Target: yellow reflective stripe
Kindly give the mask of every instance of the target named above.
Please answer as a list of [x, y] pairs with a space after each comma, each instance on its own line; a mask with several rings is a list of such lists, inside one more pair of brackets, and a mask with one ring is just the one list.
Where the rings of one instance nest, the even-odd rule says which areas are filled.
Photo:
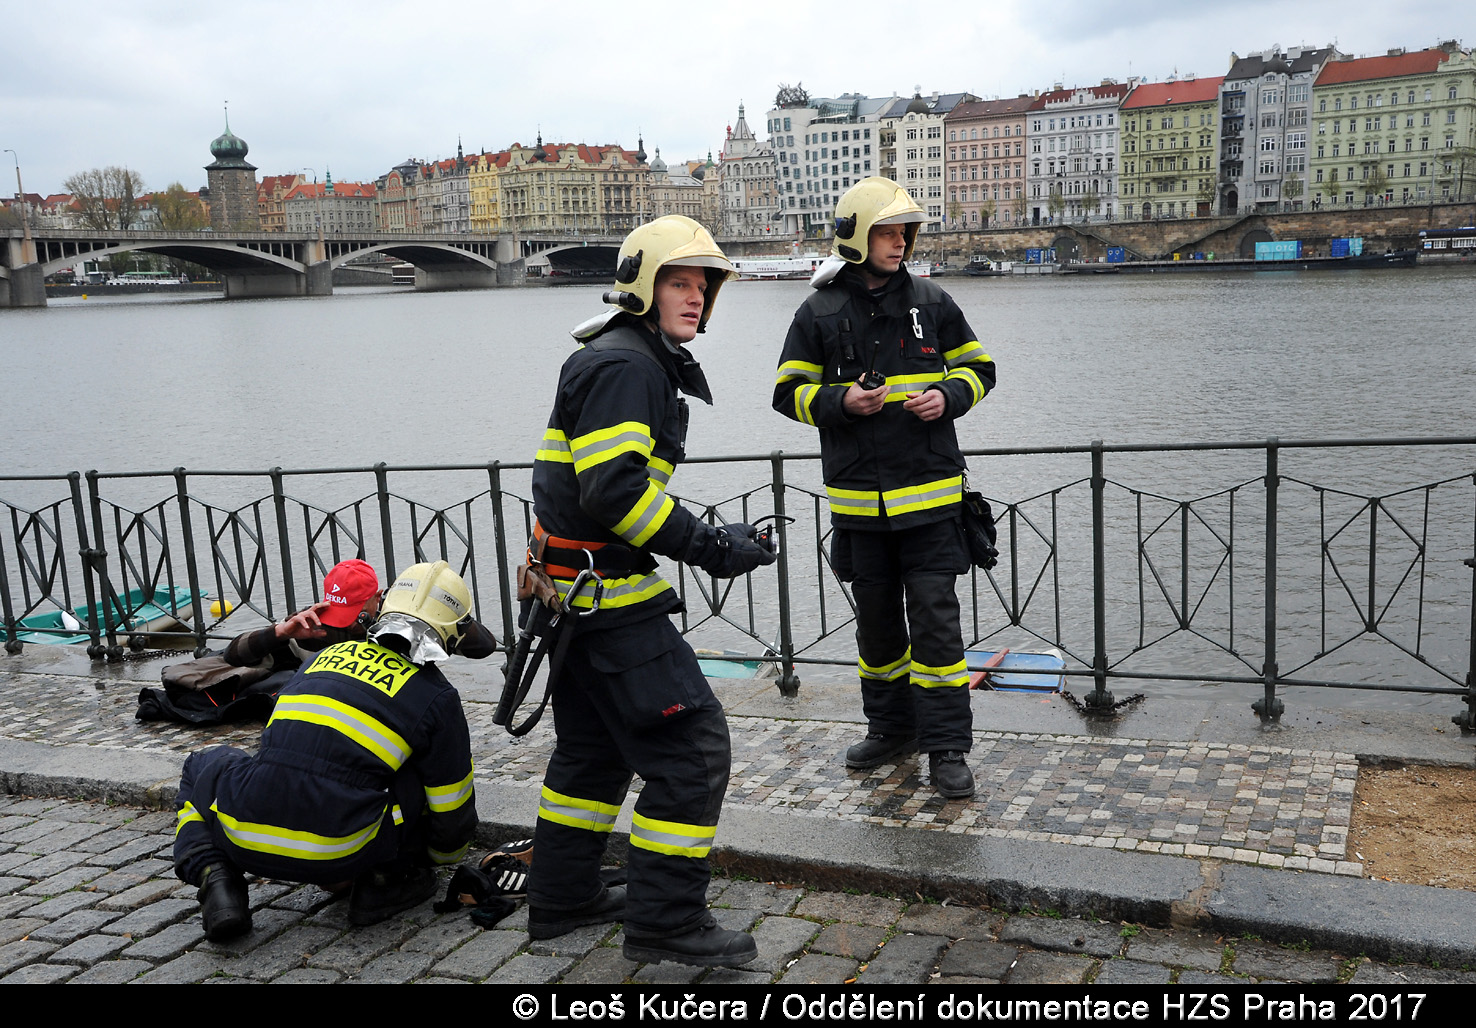
[[865, 516], [879, 515], [881, 511], [881, 496], [875, 491], [850, 490], [827, 486], [827, 492], [831, 513]]
[[796, 420], [815, 427], [816, 423], [812, 409], [814, 399], [819, 395], [821, 386], [817, 384], [805, 384], [797, 387], [794, 394]]
[[[646, 601], [672, 588], [660, 575], [652, 573], [621, 578], [603, 578], [600, 604], [601, 609], [627, 607]], [[588, 586], [581, 589], [573, 604], [574, 608], [590, 608], [593, 604], [594, 587]], [[566, 595], [573, 581], [564, 579], [554, 579], [555, 585], [562, 600]]]
[[444, 813], [457, 809], [468, 801], [473, 795], [473, 772], [469, 771], [468, 775], [460, 781], [450, 785], [425, 788], [428, 806], [432, 812]]
[[608, 833], [612, 830], [620, 810], [619, 806], [570, 796], [556, 792], [544, 785], [541, 795], [538, 817], [555, 823], [599, 833]]
[[391, 808], [391, 815], [392, 819], [396, 825], [402, 824], [404, 820], [404, 816], [403, 811], [399, 804], [394, 804]]
[[945, 351], [944, 359], [950, 366], [980, 360], [987, 362], [992, 360], [977, 340], [971, 340], [954, 349]]
[[966, 661], [962, 660], [949, 666], [934, 667], [912, 662], [910, 676], [912, 683], [924, 688], [951, 687], [966, 687], [969, 683], [969, 678]]
[[648, 478], [664, 489], [668, 484], [671, 477], [676, 467], [670, 462], [654, 456], [648, 460]]
[[704, 826], [662, 821], [645, 817], [636, 811], [633, 815], [630, 837], [631, 846], [669, 855], [697, 858], [705, 858], [709, 853], [716, 831], [715, 826]]
[[190, 801], [186, 801], [185, 805], [177, 812], [176, 837], [186, 824], [193, 822], [205, 822], [203, 817]]
[[398, 770], [412, 755], [411, 747], [403, 738], [387, 726], [363, 711], [330, 697], [310, 694], [295, 694], [279, 697], [267, 727], [280, 721], [296, 721], [309, 723], [332, 729], [347, 737], [378, 757], [393, 770]]
[[566, 435], [562, 430], [550, 427], [545, 432], [540, 449], [535, 453], [535, 460], [540, 460], [559, 463], [572, 463], [574, 459]]
[[632, 421], [623, 423], [583, 435], [572, 440], [571, 449], [576, 473], [582, 473], [592, 467], [625, 453], [635, 453], [644, 460], [650, 457], [654, 443], [648, 426]]
[[455, 851], [447, 852], [437, 850], [427, 845], [427, 853], [436, 864], [441, 865], [455, 864], [464, 858], [469, 848], [469, 843], [463, 845]]
[[213, 804], [211, 808], [228, 839], [239, 848], [303, 860], [333, 860], [352, 855], [360, 850], [375, 838], [383, 820], [383, 813], [368, 827], [349, 836], [337, 837], [324, 836], [309, 832], [286, 829], [274, 826], [241, 821], [221, 811]]
[[898, 659], [885, 665], [878, 666], [870, 665], [863, 659], [858, 659], [858, 672], [861, 677], [875, 680], [890, 681], [904, 677], [911, 662], [910, 646]]
[[676, 505], [656, 483], [648, 482], [646, 490], [627, 515], [613, 527], [613, 531], [634, 546], [642, 546], [662, 527]]
[[962, 502], [962, 475], [918, 485], [887, 491], [882, 496], [889, 517], [914, 511], [940, 507]]
[[803, 361], [786, 361], [779, 366], [776, 384], [782, 384], [788, 381], [799, 379], [817, 383], [821, 381], [822, 371], [822, 365]]
[[887, 381], [888, 395], [885, 402], [903, 402], [908, 398], [906, 394], [910, 392], [920, 392], [929, 384], [943, 380], [945, 376], [943, 372], [931, 372], [929, 373], [900, 376], [888, 376]]
[[945, 376], [946, 380], [963, 380], [968, 384], [973, 395], [972, 403], [976, 404], [983, 398], [987, 391], [981, 378], [974, 369], [967, 367], [953, 369]]

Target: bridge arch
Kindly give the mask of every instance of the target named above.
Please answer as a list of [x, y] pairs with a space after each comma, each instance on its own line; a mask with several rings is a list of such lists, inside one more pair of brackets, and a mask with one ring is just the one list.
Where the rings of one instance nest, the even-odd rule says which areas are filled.
[[327, 244], [330, 266], [337, 268], [356, 258], [373, 253], [382, 253], [418, 267], [428, 266], [466, 264], [495, 271], [499, 265], [488, 244], [470, 244], [463, 246], [430, 242], [405, 243], [399, 242], [384, 242], [371, 244]]
[[[42, 262], [43, 274], [48, 276], [80, 262], [126, 252], [150, 252], [200, 265], [213, 271], [230, 273], [244, 271], [290, 273], [301, 274], [306, 267], [299, 254], [300, 247], [290, 244], [258, 249], [225, 242], [216, 243], [174, 240], [134, 240], [114, 242], [99, 242], [98, 246], [67, 247], [61, 255]], [[277, 250], [295, 252], [291, 256]]]

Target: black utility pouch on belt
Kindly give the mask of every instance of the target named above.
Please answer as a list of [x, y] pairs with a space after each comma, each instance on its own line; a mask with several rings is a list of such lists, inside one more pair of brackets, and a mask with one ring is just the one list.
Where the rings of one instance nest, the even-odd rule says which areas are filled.
[[962, 498], [961, 511], [962, 524], [971, 562], [976, 567], [986, 570], [993, 568], [997, 564], [998, 553], [996, 545], [997, 532], [991, 506], [979, 492], [970, 490], [965, 478], [965, 487]]

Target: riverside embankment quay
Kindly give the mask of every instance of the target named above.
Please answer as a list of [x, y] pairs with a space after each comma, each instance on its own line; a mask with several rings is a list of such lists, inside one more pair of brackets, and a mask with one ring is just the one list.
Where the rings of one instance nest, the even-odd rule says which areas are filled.
[[[0, 981], [483, 981], [526, 984], [791, 984], [1168, 983], [1233, 989], [1258, 982], [1346, 982], [1365, 989], [1476, 982], [1476, 894], [1369, 879], [1345, 844], [1358, 768], [1363, 761], [1471, 762], [1471, 744], [1430, 715], [1301, 709], [1266, 730], [1242, 708], [1208, 698], [1141, 704], [1111, 722], [1085, 722], [1062, 700], [975, 693], [977, 797], [944, 804], [920, 783], [916, 757], [869, 772], [847, 772], [837, 752], [858, 729], [854, 688], [818, 685], [786, 700], [767, 683], [716, 681], [734, 731], [733, 773], [714, 860], [733, 877], [716, 879], [710, 898], [719, 919], [756, 937], [759, 960], [733, 972], [632, 964], [620, 957], [618, 925], [593, 926], [550, 944], [529, 942], [521, 911], [485, 933], [460, 914], [435, 915], [427, 905], [374, 929], [348, 929], [343, 909], [318, 888], [254, 883], [255, 929], [227, 946], [205, 943], [191, 891], [169, 876], [173, 788], [185, 753], [212, 740], [251, 746], [255, 725], [208, 731], [131, 720], [139, 687], [157, 682], [157, 661], [94, 666], [76, 648], [34, 647], [0, 661], [0, 793], [0, 870]], [[495, 697], [489, 669], [451, 664], [472, 723], [481, 842], [488, 845], [529, 831], [553, 735], [545, 724], [517, 743], [489, 723]], [[617, 826], [612, 854], [621, 854], [628, 812]]]

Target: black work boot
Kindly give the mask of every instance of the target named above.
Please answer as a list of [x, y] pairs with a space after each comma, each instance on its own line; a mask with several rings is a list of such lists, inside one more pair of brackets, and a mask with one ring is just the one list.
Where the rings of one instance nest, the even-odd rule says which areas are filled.
[[627, 933], [623, 946], [623, 954], [626, 959], [641, 963], [667, 961], [701, 967], [736, 967], [751, 961], [757, 957], [757, 945], [748, 933], [724, 929], [709, 915], [706, 922], [684, 933], [670, 936], [634, 937]]
[[252, 921], [246, 884], [242, 875], [232, 868], [212, 864], [204, 870], [198, 894], [206, 938], [214, 942], [241, 936], [250, 930]]
[[528, 932], [533, 941], [559, 937], [581, 926], [625, 920], [626, 890], [624, 885], [607, 886], [600, 895], [590, 902], [569, 910], [549, 910], [535, 907], [530, 902], [528, 912]]
[[957, 751], [936, 751], [929, 754], [930, 775], [934, 787], [939, 794], [949, 799], [967, 798], [975, 795], [975, 783], [972, 773], [965, 760], [965, 753]]
[[846, 766], [853, 769], [869, 769], [887, 762], [893, 757], [915, 751], [916, 739], [914, 735], [885, 735], [877, 733], [868, 733], [864, 740], [849, 747], [846, 753]]
[[434, 872], [429, 868], [406, 867], [402, 868], [377, 868], [364, 873], [353, 884], [349, 902], [348, 920], [351, 925], [360, 926], [372, 925], [420, 904], [434, 894], [437, 884]]

